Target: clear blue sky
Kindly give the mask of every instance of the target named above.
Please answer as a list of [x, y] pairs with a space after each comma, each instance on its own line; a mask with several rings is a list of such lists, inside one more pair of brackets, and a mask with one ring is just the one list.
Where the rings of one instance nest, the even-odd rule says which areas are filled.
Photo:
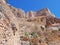
[[36, 11], [40, 10], [47, 7], [48, 8], [49, 8], [52, 13], [55, 14], [56, 17], [60, 18], [60, 0], [8, 0], [8, 3], [17, 8], [21, 8], [22, 9], [26, 12], [31, 10]]

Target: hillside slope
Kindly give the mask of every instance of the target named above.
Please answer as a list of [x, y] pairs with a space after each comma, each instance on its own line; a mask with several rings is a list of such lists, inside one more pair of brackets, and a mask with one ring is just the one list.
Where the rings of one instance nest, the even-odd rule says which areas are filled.
[[7, 3], [7, 0], [0, 0], [0, 45], [60, 45], [60, 19], [56, 18], [54, 14], [53, 16], [53, 13], [50, 12], [48, 8], [45, 8], [36, 12], [30, 11], [26, 13], [25, 14], [24, 10], [20, 9], [18, 9], [14, 7]]

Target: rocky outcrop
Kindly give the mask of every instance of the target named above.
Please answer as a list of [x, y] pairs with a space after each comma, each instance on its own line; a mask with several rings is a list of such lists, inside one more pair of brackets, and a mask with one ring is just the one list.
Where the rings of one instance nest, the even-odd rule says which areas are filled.
[[47, 44], [52, 45], [58, 45], [56, 44], [60, 45], [60, 34], [59, 36], [60, 32], [60, 31], [57, 30], [55, 33], [55, 31], [47, 30], [46, 26], [50, 26], [55, 23], [60, 23], [60, 19], [56, 18], [49, 10], [48, 8], [45, 8], [41, 10], [36, 12], [32, 11], [25, 13], [24, 10], [20, 9], [18, 9], [14, 7], [7, 3], [7, 0], [0, 0], [0, 45], [30, 45], [30, 41], [34, 40], [33, 41], [33, 43], [31, 44], [33, 44], [35, 39], [27, 40], [29, 41], [25, 41], [24, 42], [25, 38], [22, 42], [21, 37], [26, 35], [24, 34], [27, 32], [29, 32], [30, 35], [29, 36], [31, 39], [32, 37], [31, 38], [32, 34], [34, 31], [38, 33], [37, 34], [40, 36], [36, 39], [38, 40], [37, 44], [38, 42], [38, 45], [49, 45]]
[[25, 18], [25, 14], [24, 10], [20, 9], [17, 9], [10, 5], [9, 6], [12, 12], [16, 18]]
[[26, 14], [27, 19], [28, 18], [34, 18], [36, 14], [36, 12], [32, 11], [28, 12]]
[[56, 16], [52, 14], [48, 8], [45, 8], [39, 11], [37, 11], [36, 16], [47, 16], [47, 18], [51, 17], [55, 17]]

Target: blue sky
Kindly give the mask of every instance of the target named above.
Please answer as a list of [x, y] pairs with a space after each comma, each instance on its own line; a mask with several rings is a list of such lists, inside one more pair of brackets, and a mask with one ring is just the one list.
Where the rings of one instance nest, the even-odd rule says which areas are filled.
[[17, 8], [21, 8], [22, 9], [26, 12], [32, 10], [33, 11], [37, 11], [47, 7], [48, 8], [49, 8], [52, 13], [55, 14], [56, 17], [60, 18], [60, 0], [8, 0], [8, 3]]

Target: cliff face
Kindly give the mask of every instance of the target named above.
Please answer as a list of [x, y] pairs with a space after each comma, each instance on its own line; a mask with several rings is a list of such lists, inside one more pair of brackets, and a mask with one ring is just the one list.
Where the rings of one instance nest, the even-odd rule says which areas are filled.
[[[52, 33], [52, 31], [50, 31], [48, 30], [46, 31], [46, 27], [45, 26], [51, 26], [52, 24], [54, 24], [54, 23], [60, 23], [60, 19], [56, 18], [49, 10], [48, 8], [45, 8], [39, 11], [41, 11], [33, 12], [33, 11], [31, 11], [26, 13], [24, 12], [24, 10], [21, 9], [18, 9], [10, 5], [7, 3], [7, 0], [0, 0], [0, 45], [23, 45], [21, 44], [22, 41], [20, 39], [21, 36], [25, 36], [25, 32], [29, 32], [30, 33], [34, 32], [36, 27], [35, 26], [37, 26], [38, 29], [37, 29], [37, 32], [40, 32], [41, 35], [41, 37], [44, 37], [41, 39], [46, 40], [43, 42], [42, 43], [39, 43], [39, 45], [46, 45], [49, 44], [49, 45], [54, 45], [54, 43], [56, 43], [56, 45], [58, 44], [58, 45], [60, 45], [60, 41], [59, 40], [60, 40], [60, 37], [58, 37], [58, 33], [60, 33], [58, 30], [57, 32], [53, 31], [53, 33]], [[44, 27], [44, 31], [42, 30], [43, 28], [42, 27]], [[54, 35], [56, 33], [57, 35]], [[45, 36], [45, 34], [47, 35]], [[55, 38], [56, 40], [54, 40]], [[55, 42], [57, 40], [57, 42]], [[46, 38], [46, 39], [43, 39]], [[51, 35], [51, 34], [53, 34]], [[54, 36], [56, 36], [54, 37]], [[48, 42], [46, 43], [46, 42]], [[54, 33], [54, 34], [53, 33]], [[53, 36], [53, 37], [52, 37]], [[52, 39], [53, 39], [53, 40]], [[27, 42], [26, 42], [27, 43]], [[54, 43], [53, 43], [54, 42]], [[58, 42], [58, 43], [57, 43]]]

